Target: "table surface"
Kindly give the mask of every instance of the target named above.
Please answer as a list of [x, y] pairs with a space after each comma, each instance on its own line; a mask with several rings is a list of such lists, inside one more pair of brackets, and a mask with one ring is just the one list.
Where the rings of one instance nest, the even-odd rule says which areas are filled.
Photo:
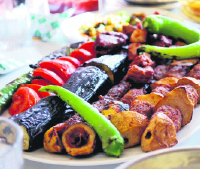
[[[38, 60], [52, 52], [60, 48], [69, 44], [70, 44], [70, 40], [66, 39], [62, 32], [62, 31], [59, 30], [48, 42], [43, 42], [39, 40], [33, 40], [32, 45], [27, 47], [24, 47], [9, 51], [3, 52], [0, 53], [0, 57], [1, 59], [1, 55], [12, 58], [14, 57], [18, 57], [26, 59], [27, 57], [32, 60], [32, 63], [36, 63]], [[178, 2], [174, 2], [176, 3], [165, 4], [154, 6], [155, 5], [148, 6], [150, 8], [160, 8], [169, 10], [183, 17], [184, 21], [200, 29], [200, 25], [192, 22], [192, 21], [183, 15], [180, 10], [180, 5], [182, 5]], [[16, 79], [16, 78], [25, 73], [30, 69], [28, 65], [26, 65], [9, 73], [4, 75], [0, 75], [0, 81], [1, 79], [0, 88], [2, 88], [3, 87], [12, 80]], [[143, 5], [133, 4], [128, 3], [122, 0], [107, 0], [105, 3], [103, 10], [118, 9], [128, 6], [139, 7], [147, 7], [147, 6]], [[35, 162], [28, 160], [24, 160], [24, 169], [55, 169], [54, 165], [39, 163], [40, 162]], [[198, 146], [200, 141], [200, 131], [197, 131], [191, 138], [178, 145], [177, 147], [183, 147]], [[104, 168], [112, 169], [118, 166], [116, 163], [115, 165], [100, 166], [90, 167], [81, 167], [82, 169], [87, 168], [93, 168], [97, 169]], [[69, 168], [72, 169], [81, 168], [79, 167], [75, 167], [69, 166], [71, 167], [63, 166], [56, 166], [56, 169], [65, 169]]]

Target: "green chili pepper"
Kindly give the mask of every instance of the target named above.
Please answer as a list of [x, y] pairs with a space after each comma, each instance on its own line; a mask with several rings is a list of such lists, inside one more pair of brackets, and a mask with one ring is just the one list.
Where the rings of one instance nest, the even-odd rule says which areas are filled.
[[124, 148], [124, 141], [118, 130], [115, 127], [110, 121], [95, 108], [92, 105], [85, 101], [81, 98], [68, 90], [62, 87], [53, 85], [49, 85], [43, 87], [38, 90], [41, 91], [45, 91], [49, 92], [54, 93], [69, 105], [81, 116], [82, 116], [87, 123], [92, 127], [93, 127], [96, 132], [99, 136], [102, 142], [102, 146], [105, 153], [112, 156], [119, 156], [122, 152]]
[[148, 17], [147, 15], [143, 21], [143, 28], [147, 30], [148, 32], [157, 34], [161, 34], [166, 36], [173, 37], [178, 40], [181, 39], [185, 41], [188, 45], [177, 47], [162, 47], [147, 45], [143, 45], [138, 48], [138, 53], [141, 52], [145, 52], [150, 53], [160, 58], [174, 59], [179, 60], [186, 59], [199, 58], [200, 56], [200, 31], [197, 30], [193, 28], [191, 28], [181, 22], [178, 21], [164, 16], [158, 15], [149, 15]]

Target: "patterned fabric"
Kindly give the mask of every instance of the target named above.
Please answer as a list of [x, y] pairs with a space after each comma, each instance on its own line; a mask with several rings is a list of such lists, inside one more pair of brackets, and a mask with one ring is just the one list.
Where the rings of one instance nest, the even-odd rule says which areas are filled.
[[74, 14], [75, 10], [73, 7], [62, 13], [50, 14], [45, 16], [43, 15], [32, 15], [31, 18], [32, 23], [30, 23], [34, 26], [32, 28], [33, 30], [33, 36], [41, 38], [42, 41], [47, 41], [58, 31], [63, 20], [70, 17]]

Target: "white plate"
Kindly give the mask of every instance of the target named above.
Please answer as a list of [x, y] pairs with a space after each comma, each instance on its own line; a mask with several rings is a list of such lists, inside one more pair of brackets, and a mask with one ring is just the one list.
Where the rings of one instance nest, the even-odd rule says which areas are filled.
[[[61, 29], [64, 34], [68, 40], [68, 41], [72, 43], [74, 42], [83, 41], [88, 39], [87, 37], [80, 34], [79, 29], [82, 25], [86, 23], [90, 23], [95, 17], [96, 12], [88, 12], [69, 18], [65, 19], [61, 25]], [[153, 8], [139, 7], [126, 7], [122, 9], [113, 10], [109, 11], [109, 10], [101, 12], [101, 15], [111, 14], [115, 14], [119, 11], [125, 11], [130, 15], [134, 13], [144, 12], [147, 15], [153, 14], [156, 10], [157, 11], [161, 14], [178, 20], [183, 21], [181, 17], [174, 13], [164, 9]]]
[[[125, 149], [122, 154], [119, 158], [115, 157], [111, 157], [102, 152], [91, 156], [90, 157], [80, 158], [76, 158], [71, 156], [67, 154], [63, 155], [59, 154], [55, 154], [46, 152], [44, 148], [41, 148], [35, 151], [31, 152], [24, 152], [24, 158], [32, 161], [49, 164], [55, 165], [70, 166], [97, 166], [102, 165], [117, 164], [125, 162], [131, 159], [134, 159], [145, 156], [148, 154], [155, 153], [155, 152], [156, 151], [147, 153], [143, 152], [140, 145], [139, 145], [132, 148]], [[167, 149], [172, 149], [177, 147], [178, 146], [193, 135], [196, 132], [200, 129], [200, 125], [199, 121], [200, 117], [199, 110], [200, 112], [200, 105], [197, 105], [197, 106], [194, 110], [192, 119], [190, 123], [185, 126], [177, 133], [178, 143], [177, 145], [173, 147]], [[6, 113], [5, 111], [4, 116], [9, 117], [7, 111]], [[166, 149], [162, 149], [164, 150], [158, 150], [159, 152], [164, 151], [166, 151]]]

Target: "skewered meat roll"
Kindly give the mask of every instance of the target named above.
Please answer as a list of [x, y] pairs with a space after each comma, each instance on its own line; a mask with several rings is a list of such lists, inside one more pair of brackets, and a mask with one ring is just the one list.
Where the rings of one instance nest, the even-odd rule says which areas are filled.
[[[188, 84], [192, 86], [196, 89], [199, 96], [200, 96], [200, 81], [199, 80], [192, 77], [184, 77], [178, 80], [177, 86], [185, 84]], [[200, 103], [200, 97], [198, 97], [197, 102], [198, 103]]]
[[200, 64], [198, 64], [194, 66], [193, 69], [191, 69], [189, 73], [188, 72], [187, 76], [192, 77], [198, 79], [200, 79]]
[[197, 100], [199, 96], [196, 89], [192, 86], [188, 84], [184, 84], [186, 85], [180, 85], [176, 88], [183, 88], [184, 87], [186, 91], [188, 97], [192, 103], [193, 103], [193, 104], [195, 108], [197, 104]]
[[181, 78], [187, 75], [190, 70], [190, 67], [188, 66], [177, 65], [175, 66], [170, 66], [169, 71], [163, 76], [166, 77], [174, 77]]
[[96, 143], [96, 134], [94, 130], [77, 114], [76, 114], [70, 118], [65, 122], [52, 127], [45, 133], [44, 138], [44, 147], [46, 151], [51, 152], [55, 152], [59, 153], [64, 151], [64, 149], [65, 149], [67, 153], [73, 156], [82, 155], [86, 155], [90, 154], [94, 151]]
[[132, 102], [130, 106], [130, 111], [135, 111], [139, 113], [144, 115], [150, 119], [153, 113], [154, 108], [157, 103], [163, 98], [163, 95], [156, 93], [149, 93], [151, 94], [137, 96]]
[[153, 105], [150, 103], [146, 101], [143, 101], [135, 99], [131, 104], [130, 109], [130, 111], [135, 111], [149, 118], [150, 118], [153, 113]]
[[112, 117], [110, 116], [113, 115], [122, 111], [127, 111], [129, 110], [129, 106], [128, 104], [124, 104], [123, 102], [118, 101], [115, 101], [111, 102], [108, 106], [107, 105], [101, 113], [108, 118]]
[[172, 107], [168, 105], [164, 105], [159, 108], [157, 110], [154, 114], [162, 112], [163, 113], [167, 115], [173, 122], [176, 129], [176, 133], [177, 132], [179, 131], [181, 127], [182, 117], [180, 110], [176, 107]]
[[119, 100], [127, 93], [131, 86], [131, 85], [130, 83], [123, 80], [120, 82], [120, 83], [114, 86], [110, 89], [108, 91], [106, 95], [107, 96], [114, 98], [115, 100]]
[[130, 83], [123, 80], [120, 83], [114, 86], [108, 91], [106, 95], [102, 96], [99, 96], [99, 100], [95, 102], [94, 102], [91, 104], [99, 110], [99, 112], [102, 112], [105, 107], [109, 105], [109, 104], [115, 100], [118, 100], [119, 101], [129, 89], [130, 89], [131, 85]]
[[165, 86], [159, 86], [155, 88], [152, 90], [152, 93], [158, 93], [163, 95], [164, 96], [169, 92], [171, 91], [170, 88], [169, 88]]
[[[174, 108], [177, 107], [181, 112], [182, 116], [182, 120], [181, 125], [184, 126], [190, 122], [192, 117], [194, 107], [196, 103], [198, 97], [197, 90], [195, 93], [194, 87], [192, 90], [189, 86], [187, 87], [186, 85], [182, 85], [175, 88], [164, 96], [156, 105], [154, 109], [155, 109], [155, 111], [160, 107], [164, 105], [169, 105]], [[192, 91], [194, 91], [194, 93], [192, 94], [189, 93]]]
[[158, 80], [162, 79], [167, 72], [168, 72], [169, 68], [169, 66], [167, 65], [158, 65], [158, 66], [154, 68], [154, 79]]
[[93, 153], [94, 150], [96, 145], [96, 134], [94, 130], [86, 123], [82, 122], [77, 122], [79, 123], [71, 124], [67, 130], [65, 130], [62, 136], [62, 142], [65, 149], [67, 153], [73, 156], [83, 155], [87, 155]]

